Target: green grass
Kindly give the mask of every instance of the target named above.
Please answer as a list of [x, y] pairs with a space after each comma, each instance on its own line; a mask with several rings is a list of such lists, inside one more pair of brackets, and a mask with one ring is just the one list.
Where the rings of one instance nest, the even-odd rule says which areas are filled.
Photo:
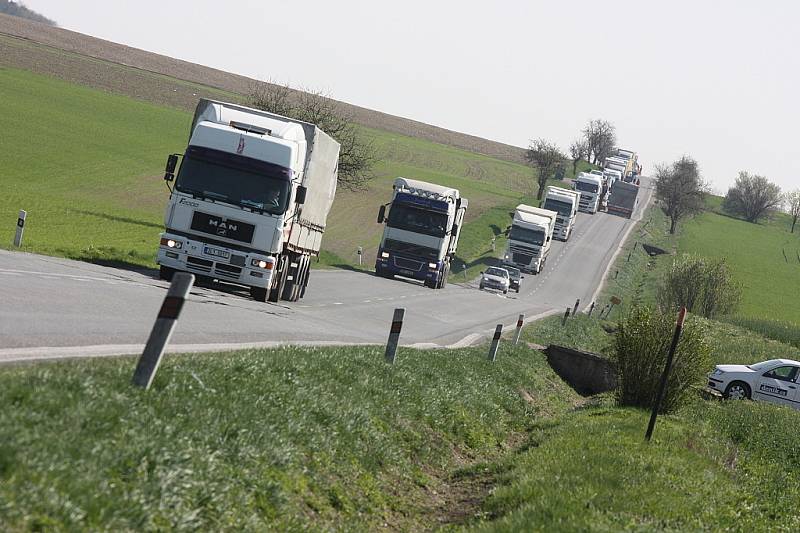
[[[184, 149], [191, 117], [184, 111], [158, 106], [15, 69], [0, 69], [0, 95], [9, 107], [0, 122], [3, 131], [14, 133], [4, 136], [0, 160], [10, 193], [0, 198], [0, 217], [14, 221], [19, 208], [28, 211], [24, 250], [85, 260], [114, 262], [153, 267], [154, 258], [168, 192], [161, 178], [165, 155]], [[457, 187], [470, 202], [459, 257], [476, 271], [490, 254], [491, 237], [510, 220], [507, 214], [522, 198], [535, 192], [534, 174], [529, 167], [414, 138], [361, 127], [362, 135], [373, 143], [381, 160], [375, 169], [375, 178], [364, 192], [339, 191], [328, 224], [320, 266], [358, 264], [357, 247], [364, 247], [364, 267], [372, 267], [383, 227], [374, 222], [378, 206], [391, 200], [391, 182], [398, 175]], [[9, 232], [0, 246], [10, 248], [13, 232]]]
[[3, 367], [0, 373], [0, 447], [0, 530], [138, 530], [171, 529], [234, 530], [322, 530], [330, 528], [357, 530], [387, 527], [416, 530], [453, 512], [442, 498], [459, 483], [452, 475], [471, 464], [501, 458], [539, 419], [568, 410], [578, 397], [554, 376], [542, 355], [502, 346], [496, 363], [487, 362], [485, 348], [450, 351], [400, 350], [395, 366], [385, 364], [381, 347], [307, 349], [292, 347], [274, 350], [170, 357], [164, 361], [150, 391], [144, 392], [129, 385], [135, 361], [128, 358]]
[[792, 222], [786, 214], [778, 214], [772, 219], [756, 225], [721, 214], [718, 207], [721, 199], [713, 197], [708, 205], [713, 209], [690, 221], [683, 223], [678, 243], [678, 251], [708, 257], [724, 257], [732, 270], [734, 278], [743, 285], [743, 296], [741, 306], [736, 314], [745, 318], [779, 320], [800, 323], [800, 299], [785, 296], [800, 293], [800, 235], [788, 233]]

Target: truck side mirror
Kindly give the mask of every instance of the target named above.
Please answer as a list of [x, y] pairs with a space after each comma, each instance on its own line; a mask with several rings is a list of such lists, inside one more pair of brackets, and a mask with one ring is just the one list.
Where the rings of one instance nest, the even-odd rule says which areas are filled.
[[174, 180], [174, 173], [177, 165], [178, 159], [178, 154], [170, 154], [168, 158], [166, 165], [165, 170], [164, 180], [169, 182]]
[[307, 187], [301, 185], [297, 187], [295, 198], [295, 202], [299, 205], [305, 204], [307, 192]]
[[386, 207], [385, 205], [381, 205], [379, 209], [379, 211], [377, 219], [377, 223], [381, 224], [384, 222], [385, 218]]

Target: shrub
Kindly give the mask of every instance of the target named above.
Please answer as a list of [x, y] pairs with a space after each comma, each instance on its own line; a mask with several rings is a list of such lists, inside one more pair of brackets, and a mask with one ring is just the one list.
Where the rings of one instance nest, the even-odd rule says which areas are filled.
[[[675, 315], [662, 313], [651, 307], [633, 307], [620, 323], [615, 342], [615, 359], [618, 375], [617, 403], [624, 406], [652, 407], [664, 367], [674, 331]], [[662, 413], [672, 412], [682, 405], [690, 393], [690, 387], [702, 381], [703, 375], [711, 364], [711, 350], [705, 339], [705, 328], [695, 319], [689, 318], [685, 325], [674, 358], [673, 363], [661, 409]]]
[[658, 288], [657, 301], [662, 311], [671, 313], [683, 306], [690, 312], [709, 318], [730, 313], [735, 310], [741, 299], [741, 286], [733, 280], [730, 270], [724, 258], [708, 259], [690, 255], [685, 255], [674, 261]]

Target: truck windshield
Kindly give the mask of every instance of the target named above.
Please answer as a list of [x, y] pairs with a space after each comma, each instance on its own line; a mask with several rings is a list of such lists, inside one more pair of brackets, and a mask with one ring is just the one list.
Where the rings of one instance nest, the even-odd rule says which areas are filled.
[[598, 187], [596, 184], [592, 183], [576, 181], [575, 186], [577, 191], [588, 192], [596, 193], [598, 191]]
[[542, 231], [525, 228], [516, 225], [512, 225], [508, 239], [541, 246], [544, 242], [544, 232]]
[[572, 212], [572, 205], [569, 203], [551, 198], [547, 198], [543, 207], [548, 210], [555, 211], [560, 215], [567, 217], [571, 216]]
[[398, 229], [400, 229], [437, 237], [444, 237], [446, 232], [447, 220], [447, 214], [418, 208], [401, 204], [393, 204], [388, 217], [387, 226]]
[[281, 166], [211, 149], [196, 147], [189, 147], [182, 161], [175, 185], [176, 190], [207, 199], [221, 201], [272, 214], [283, 214], [287, 209], [290, 191], [291, 170]]

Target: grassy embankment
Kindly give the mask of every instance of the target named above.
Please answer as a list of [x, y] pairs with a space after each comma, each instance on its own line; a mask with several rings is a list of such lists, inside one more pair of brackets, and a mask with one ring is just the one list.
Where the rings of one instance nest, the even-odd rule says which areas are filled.
[[[24, 250], [94, 261], [105, 261], [151, 267], [168, 191], [160, 178], [166, 154], [181, 150], [185, 144], [191, 115], [180, 110], [158, 106], [18, 70], [1, 69], [0, 97], [9, 105], [0, 125], [5, 133], [0, 160], [8, 193], [0, 199], [0, 213], [12, 226], [19, 208], [29, 211]], [[413, 138], [364, 128], [364, 135], [374, 143], [381, 161], [375, 169], [376, 179], [362, 192], [338, 191], [325, 240], [323, 263], [351, 265], [357, 263], [356, 248], [363, 246], [366, 265], [372, 264], [382, 228], [374, 222], [378, 205], [389, 201], [392, 178], [402, 175], [458, 187], [471, 203], [459, 250], [460, 259], [477, 271], [490, 255], [491, 238], [507, 225], [509, 211], [534, 186], [530, 168], [520, 165]], [[12, 229], [0, 245], [10, 247]]]

